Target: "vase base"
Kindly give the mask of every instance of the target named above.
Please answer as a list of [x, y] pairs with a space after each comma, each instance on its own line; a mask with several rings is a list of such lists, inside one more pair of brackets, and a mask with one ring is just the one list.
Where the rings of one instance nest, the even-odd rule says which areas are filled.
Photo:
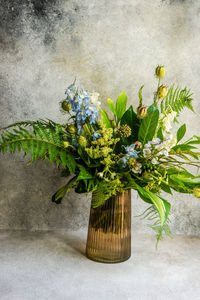
[[123, 262], [127, 260], [131, 257], [131, 255], [125, 256], [127, 257], [119, 258], [114, 258], [116, 259], [105, 257], [100, 257], [92, 255], [90, 255], [90, 254], [86, 252], [86, 257], [91, 260], [96, 262], [103, 263], [109, 263], [107, 264], [111, 263], [109, 264], [119, 263]]

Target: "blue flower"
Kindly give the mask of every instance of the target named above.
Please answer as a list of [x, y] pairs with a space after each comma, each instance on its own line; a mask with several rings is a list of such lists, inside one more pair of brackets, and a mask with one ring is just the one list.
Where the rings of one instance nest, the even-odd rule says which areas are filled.
[[74, 145], [77, 149], [79, 146], [79, 144], [76, 139], [73, 138], [72, 141], [72, 145]]
[[66, 98], [67, 104], [71, 105], [72, 112], [74, 112], [78, 130], [79, 132], [81, 129], [87, 118], [89, 122], [88, 123], [93, 124], [97, 121], [98, 117], [98, 111], [96, 105], [92, 103], [91, 99], [92, 95], [93, 94], [90, 94], [86, 91], [82, 91], [79, 93], [77, 88], [76, 88], [74, 84], [71, 84], [67, 89], [65, 93], [66, 93]]
[[117, 163], [120, 167], [125, 168], [127, 165], [127, 163], [129, 159], [127, 156], [125, 156], [121, 158], [117, 161]]
[[138, 153], [139, 155], [140, 151], [136, 151], [135, 148], [135, 144], [131, 144], [130, 146], [124, 147], [127, 154], [130, 158], [139, 158]]
[[102, 138], [102, 134], [96, 131], [92, 134], [93, 141], [94, 140], [96, 140], [100, 138], [101, 136]]

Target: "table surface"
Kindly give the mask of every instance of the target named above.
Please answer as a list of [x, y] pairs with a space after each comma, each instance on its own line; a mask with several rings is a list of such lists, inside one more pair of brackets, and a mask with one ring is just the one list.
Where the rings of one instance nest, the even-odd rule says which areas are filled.
[[66, 300], [70, 299], [77, 300], [97, 300], [148, 299], [156, 300], [173, 299], [191, 299], [195, 300], [200, 299], [200, 238], [188, 236], [174, 236], [174, 239], [166, 238], [160, 242], [158, 250], [155, 250], [155, 239], [152, 235], [138, 234], [132, 236], [132, 256], [128, 261], [117, 264], [108, 264], [98, 263], [88, 260], [85, 256], [85, 252], [86, 232], [81, 231], [75, 232], [65, 232], [61, 231], [53, 232], [4, 231], [0, 231], [0, 299], [3, 300], [52, 300]]

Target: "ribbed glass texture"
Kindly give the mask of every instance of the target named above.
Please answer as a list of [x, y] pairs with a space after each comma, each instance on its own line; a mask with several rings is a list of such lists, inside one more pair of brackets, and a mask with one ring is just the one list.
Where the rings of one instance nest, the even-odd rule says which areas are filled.
[[115, 263], [124, 261], [128, 259], [131, 255], [131, 190], [109, 198], [104, 204], [96, 208], [91, 207], [86, 250], [86, 254], [89, 259], [101, 262], [110, 263]]

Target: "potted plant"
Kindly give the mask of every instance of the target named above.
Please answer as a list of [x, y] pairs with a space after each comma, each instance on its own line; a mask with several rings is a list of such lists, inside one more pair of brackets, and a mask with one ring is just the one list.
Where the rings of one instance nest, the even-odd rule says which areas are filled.
[[155, 74], [158, 79], [158, 87], [154, 95], [152, 104], [148, 107], [143, 103], [142, 94], [143, 85], [139, 91], [139, 104], [135, 112], [132, 105], [127, 109], [127, 96], [124, 91], [117, 97], [116, 104], [108, 97], [108, 106], [112, 114], [112, 118], [101, 108], [97, 93], [91, 93], [85, 90], [79, 90], [74, 83], [68, 87], [65, 93], [66, 97], [61, 103], [61, 108], [69, 117], [66, 124], [59, 124], [50, 120], [26, 121], [19, 122], [2, 129], [0, 145], [0, 150], [4, 155], [9, 149], [12, 154], [17, 150], [22, 151], [26, 154], [30, 152], [32, 161], [40, 159], [47, 159], [51, 162], [56, 162], [57, 166], [63, 165], [70, 176], [66, 184], [57, 191], [51, 198], [54, 203], [59, 204], [70, 189], [74, 189], [78, 193], [92, 193], [92, 197], [86, 253], [89, 258], [97, 261], [108, 262], [119, 262], [128, 259], [131, 254], [131, 189], [136, 190], [141, 198], [149, 205], [143, 215], [152, 221], [151, 227], [156, 233], [157, 243], [162, 237], [163, 232], [171, 236], [168, 224], [171, 204], [160, 195], [162, 191], [171, 194], [173, 190], [182, 193], [194, 194], [196, 197], [200, 197], [200, 175], [194, 175], [187, 170], [187, 166], [199, 167], [199, 157], [198, 146], [200, 142], [200, 137], [194, 136], [182, 143], [182, 140], [186, 132], [186, 125], [184, 124], [178, 128], [176, 135], [171, 134], [172, 124], [178, 123], [178, 118], [183, 109], [187, 108], [193, 111], [192, 100], [192, 94], [189, 89], [172, 86], [169, 88], [159, 83], [165, 74], [165, 66], [157, 66]]

